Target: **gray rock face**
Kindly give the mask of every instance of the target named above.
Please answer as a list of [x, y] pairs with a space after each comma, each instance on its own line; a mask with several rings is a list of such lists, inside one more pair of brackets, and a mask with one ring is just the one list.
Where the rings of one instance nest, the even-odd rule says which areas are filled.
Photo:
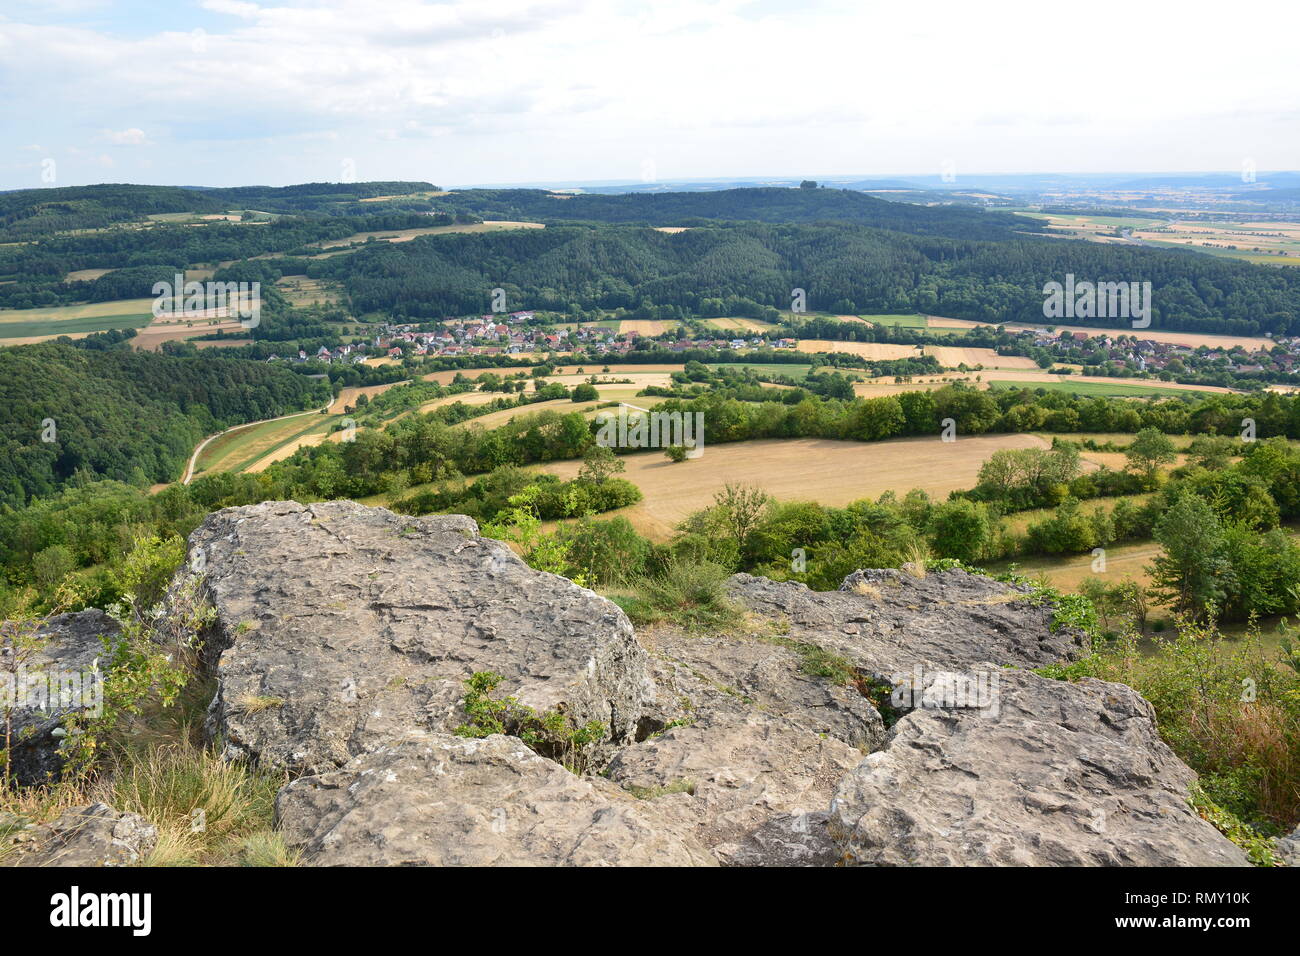
[[1300, 867], [1300, 825], [1288, 835], [1274, 840], [1274, 849], [1281, 862], [1290, 867]]
[[67, 810], [54, 822], [24, 831], [16, 836], [12, 859], [6, 859], [6, 864], [27, 867], [65, 866], [70, 867], [106, 867], [125, 866], [138, 863], [152, 851], [157, 841], [157, 828], [136, 814], [121, 813], [102, 803]]
[[704, 637], [665, 627], [643, 636], [650, 648], [657, 693], [656, 706], [646, 721], [651, 736], [620, 751], [606, 768], [608, 778], [651, 803], [683, 831], [693, 833], [721, 862], [738, 865], [815, 865], [839, 854], [826, 832], [824, 813], [838, 781], [885, 738], [881, 715], [854, 686], [807, 673], [798, 648], [763, 627], [754, 633]]
[[488, 865], [675, 866], [710, 865], [713, 858], [688, 835], [666, 826], [653, 807], [596, 778], [579, 777], [534, 753], [517, 738], [498, 735], [473, 740], [443, 734], [418, 732], [359, 756], [340, 769], [296, 780], [282, 789], [277, 800], [277, 816], [288, 845], [301, 849], [308, 865]]
[[730, 844], [738, 844], [776, 818], [824, 811], [839, 780], [862, 760], [862, 752], [834, 738], [817, 735], [785, 718], [768, 716], [757, 710], [739, 715], [707, 709], [690, 725], [675, 727], [658, 736], [621, 750], [606, 769], [609, 779], [632, 792], [649, 798], [670, 819], [726, 860], [733, 851]]
[[823, 812], [778, 816], [753, 831], [738, 843], [728, 844], [715, 848], [715, 854], [729, 866], [789, 866], [812, 867], [834, 866], [842, 862], [843, 852], [828, 831], [828, 815]]
[[[561, 578], [534, 571], [464, 517], [409, 518], [347, 502], [312, 505], [278, 502], [217, 512], [192, 535], [189, 575], [197, 573], [218, 617], [204, 652], [219, 682], [208, 725], [232, 755], [301, 773], [277, 798], [277, 817], [287, 843], [312, 865], [836, 865], [1244, 865], [1246, 857], [1187, 806], [1192, 772], [1158, 739], [1152, 707], [1127, 687], [1092, 681], [1070, 684], [1040, 678], [1030, 670], [1086, 652], [1085, 635], [1052, 625], [1053, 608], [1027, 601], [1028, 591], [957, 570], [918, 576], [896, 571], [858, 571], [830, 594], [738, 574], [730, 590], [753, 614], [738, 633], [698, 636], [661, 626], [637, 639], [617, 606]], [[464, 721], [464, 680], [484, 670], [503, 676], [495, 695], [511, 695], [538, 711], [558, 709], [578, 725], [596, 719], [610, 730], [594, 757], [604, 776], [576, 775], [509, 735], [467, 740], [452, 733]]]
[[201, 567], [206, 595], [217, 610], [217, 625], [208, 639], [208, 656], [219, 682], [209, 716], [209, 732], [225, 741], [228, 754], [311, 774], [328, 770], [416, 728], [449, 732], [462, 722], [463, 682], [475, 672], [493, 671], [505, 678], [495, 693], [514, 696], [537, 710], [562, 709], [577, 724], [600, 720], [614, 742], [629, 739], [636, 729], [644, 699], [654, 691], [646, 675], [645, 655], [618, 606], [560, 577], [532, 570], [502, 543], [479, 537], [473, 520], [462, 516], [413, 518], [348, 502], [302, 505], [295, 502], [270, 502], [215, 512], [191, 535], [188, 574]]
[[[89, 609], [53, 617], [36, 633], [46, 644], [25, 665], [26, 681], [16, 681], [14, 689], [19, 706], [14, 709], [12, 732], [13, 745], [12, 764], [15, 780], [22, 785], [38, 785], [56, 780], [62, 769], [59, 729], [68, 713], [94, 708], [102, 690], [94, 664], [106, 654], [102, 637], [115, 637], [120, 630], [117, 624], [101, 610]], [[0, 700], [6, 695], [6, 688], [0, 685]], [[0, 749], [5, 746], [0, 723]], [[25, 692], [17, 683], [27, 684]]]
[[812, 644], [799, 645], [785, 637], [760, 631], [722, 636], [687, 634], [675, 629], [660, 629], [646, 639], [653, 649], [658, 706], [665, 709], [659, 718], [665, 721], [690, 717], [682, 701], [692, 701], [714, 713], [725, 711], [734, 714], [756, 711], [775, 717], [781, 717], [815, 735], [832, 737], [866, 753], [876, 748], [885, 738], [885, 727], [877, 710], [855, 685], [817, 674], [800, 652], [813, 648]]
[[1090, 679], [1070, 684], [1015, 670], [1000, 671], [994, 705], [983, 710], [929, 707], [911, 710], [893, 728], [885, 748], [869, 756], [839, 785], [830, 814], [830, 834], [842, 847], [848, 862], [871, 865], [1131, 865], [1249, 865], [1244, 853], [1191, 810], [1186, 799], [1194, 775], [1157, 736], [1153, 707], [1129, 687]]
[[907, 670], [920, 661], [959, 667], [985, 661], [1026, 668], [1075, 659], [1087, 651], [1086, 635], [1068, 627], [1052, 629], [1052, 608], [1033, 605], [1024, 599], [1029, 589], [1001, 583], [957, 569], [930, 573], [921, 579], [897, 570], [860, 570], [846, 577], [838, 592], [815, 592], [796, 582], [780, 583], [743, 574], [732, 577], [732, 594], [757, 613], [789, 619], [792, 638], [811, 641], [841, 656], [865, 672], [885, 677]]

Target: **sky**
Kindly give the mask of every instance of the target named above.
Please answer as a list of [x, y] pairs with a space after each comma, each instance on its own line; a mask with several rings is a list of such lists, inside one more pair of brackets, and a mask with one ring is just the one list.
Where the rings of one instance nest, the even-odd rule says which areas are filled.
[[362, 180], [421, 180], [444, 186], [524, 182], [667, 181], [698, 178], [879, 176], [979, 173], [1240, 170], [1247, 161], [1260, 170], [1300, 169], [1299, 2], [1258, 1], [1235, 6], [1095, 0], [1088, 3], [782, 0], [704, 2], [595, 0], [197, 0], [4, 0], [0, 17], [0, 189], [121, 182], [216, 186]]

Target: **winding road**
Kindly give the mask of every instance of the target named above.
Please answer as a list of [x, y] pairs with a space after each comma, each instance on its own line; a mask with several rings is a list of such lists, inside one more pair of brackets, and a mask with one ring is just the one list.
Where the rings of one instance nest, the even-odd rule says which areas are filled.
[[330, 402], [321, 408], [291, 414], [270, 419], [236, 425], [206, 438], [196, 447], [189, 461], [181, 483], [188, 485], [192, 480], [198, 457], [206, 446], [215, 439], [232, 432], [272, 422], [326, 412], [335, 401], [332, 397]]

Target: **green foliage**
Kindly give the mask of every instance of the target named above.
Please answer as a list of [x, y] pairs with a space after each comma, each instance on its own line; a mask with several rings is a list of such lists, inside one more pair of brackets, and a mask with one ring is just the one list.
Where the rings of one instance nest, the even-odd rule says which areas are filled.
[[644, 575], [652, 549], [648, 541], [638, 535], [626, 518], [617, 517], [604, 521], [585, 516], [573, 524], [561, 526], [556, 533], [566, 550], [566, 559], [577, 574], [594, 586], [613, 586], [633, 581]]
[[76, 710], [65, 718], [65, 757], [68, 776], [84, 776], [92, 772], [97, 764], [124, 746], [133, 726], [149, 709], [173, 707], [193, 674], [189, 667], [200, 636], [215, 620], [215, 610], [200, 596], [201, 578], [191, 575], [170, 598], [168, 614], [158, 602], [163, 584], [178, 568], [184, 555], [183, 542], [148, 537], [138, 540], [119, 572], [124, 599], [107, 610], [122, 630], [116, 637], [104, 637], [105, 657], [101, 660], [103, 709], [97, 717]]
[[495, 734], [510, 734], [519, 737], [532, 749], [559, 762], [574, 773], [581, 774], [587, 769], [591, 747], [607, 737], [607, 728], [598, 721], [590, 721], [581, 726], [574, 726], [570, 718], [559, 711], [537, 712], [512, 696], [496, 698], [491, 695], [504, 678], [493, 671], [474, 672], [465, 683], [465, 696], [463, 705], [467, 718], [466, 722], [456, 728], [455, 733], [462, 737], [480, 738]]
[[[283, 368], [207, 351], [190, 359], [143, 351], [93, 350], [53, 342], [0, 349], [0, 502], [16, 507], [69, 486], [78, 474], [130, 482], [139, 468], [151, 483], [177, 479], [196, 444], [205, 436], [233, 424], [269, 418], [322, 403], [328, 395], [327, 387]], [[46, 420], [54, 420], [53, 441], [42, 441]]]
[[[1251, 830], [1255, 838], [1292, 828], [1300, 817], [1300, 766], [1294, 758], [1300, 743], [1300, 675], [1265, 652], [1254, 629], [1243, 638], [1228, 640], [1215, 628], [1183, 617], [1172, 637], [1157, 637], [1155, 654], [1142, 653], [1131, 630], [1078, 662], [1041, 669], [1043, 675], [1072, 681], [1087, 676], [1130, 685], [1155, 707], [1160, 734], [1178, 756], [1196, 771], [1208, 800]], [[1206, 816], [1251, 853], [1251, 847], [1220, 820]]]
[[1176, 449], [1170, 439], [1155, 428], [1144, 428], [1137, 433], [1134, 439], [1124, 451], [1130, 466], [1144, 475], [1149, 483], [1153, 483], [1159, 467], [1176, 461]]
[[514, 543], [518, 547], [529, 566], [537, 570], [568, 576], [581, 586], [587, 583], [581, 574], [573, 570], [569, 556], [570, 545], [558, 535], [543, 532], [534, 504], [538, 494], [536, 486], [530, 486], [509, 499], [510, 507], [495, 521], [484, 525], [481, 530], [484, 536]]
[[931, 545], [937, 554], [970, 562], [980, 559], [984, 554], [991, 540], [992, 526], [987, 509], [983, 504], [958, 498], [935, 507], [931, 512], [927, 524], [927, 530]]
[[739, 624], [743, 611], [727, 594], [726, 583], [729, 575], [726, 569], [711, 562], [672, 558], [660, 572], [643, 577], [635, 583], [635, 600], [620, 602], [635, 624], [647, 624], [666, 621], [691, 630], [725, 630]]

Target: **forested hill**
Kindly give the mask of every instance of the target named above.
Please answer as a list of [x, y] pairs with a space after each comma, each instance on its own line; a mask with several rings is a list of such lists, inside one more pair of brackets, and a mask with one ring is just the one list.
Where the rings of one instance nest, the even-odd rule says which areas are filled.
[[708, 221], [790, 223], [841, 222], [922, 235], [977, 239], [1004, 239], [1044, 230], [1041, 222], [1025, 217], [958, 206], [931, 206], [887, 201], [848, 189], [756, 187], [715, 191], [636, 194], [563, 194], [541, 189], [476, 189], [442, 193], [432, 184], [421, 182], [374, 182], [366, 183], [313, 183], [282, 187], [199, 188], [113, 184], [0, 192], [0, 238], [11, 241], [145, 220], [149, 216], [172, 213], [213, 214], [237, 210], [299, 216], [355, 216], [403, 211], [464, 213], [476, 218], [557, 222], [585, 221], [663, 226], [690, 225]]
[[755, 221], [775, 223], [843, 222], [922, 235], [977, 239], [1003, 239], [1043, 230], [1041, 223], [1012, 214], [952, 206], [925, 206], [883, 200], [850, 190], [811, 188], [748, 187], [706, 192], [565, 195], [542, 190], [462, 190], [442, 199], [451, 209], [469, 211], [485, 219], [634, 223], [655, 226], [683, 226], [705, 221]]
[[[329, 396], [328, 384], [277, 367], [209, 352], [188, 359], [124, 349], [96, 350], [56, 342], [0, 349], [0, 505], [19, 507], [32, 497], [48, 495], [73, 480], [77, 473], [144, 484], [178, 479], [195, 445], [205, 436], [233, 424], [268, 418], [325, 404]], [[54, 420], [53, 441], [42, 441], [49, 432], [45, 423]]]
[[[420, 182], [375, 182], [367, 183], [314, 183], [283, 187], [256, 186], [218, 189], [121, 184], [31, 189], [0, 192], [0, 235], [6, 242], [73, 230], [96, 229], [120, 223], [140, 221], [152, 215], [175, 213], [217, 214], [231, 210], [251, 209], [280, 214], [354, 215], [392, 210], [364, 201], [436, 190], [432, 184]], [[428, 200], [416, 205], [428, 207]]]
[[142, 219], [150, 215], [185, 212], [213, 213], [221, 211], [221, 203], [215, 199], [208, 199], [190, 190], [172, 187], [107, 184], [94, 186], [20, 190], [0, 193], [0, 235], [7, 241], [30, 238], [68, 230], [101, 228], [118, 223]]
[[[1051, 241], [970, 242], [912, 236], [845, 225], [710, 225], [671, 235], [642, 227], [595, 225], [418, 238], [410, 242], [364, 248], [352, 255], [282, 267], [342, 281], [355, 309], [428, 319], [483, 310], [490, 288], [504, 287], [512, 309], [627, 309], [641, 318], [677, 318], [692, 315], [741, 315], [774, 319], [766, 310], [790, 308], [792, 288], [804, 288], [810, 310], [843, 313], [919, 312], [985, 321], [1043, 323], [1043, 283], [1072, 273], [1099, 281], [1151, 281], [1153, 288], [1153, 327], [1234, 334], [1300, 334], [1300, 270], [1269, 269], [1209, 256], [1127, 246]], [[1105, 326], [1114, 320], [1077, 320]]]

